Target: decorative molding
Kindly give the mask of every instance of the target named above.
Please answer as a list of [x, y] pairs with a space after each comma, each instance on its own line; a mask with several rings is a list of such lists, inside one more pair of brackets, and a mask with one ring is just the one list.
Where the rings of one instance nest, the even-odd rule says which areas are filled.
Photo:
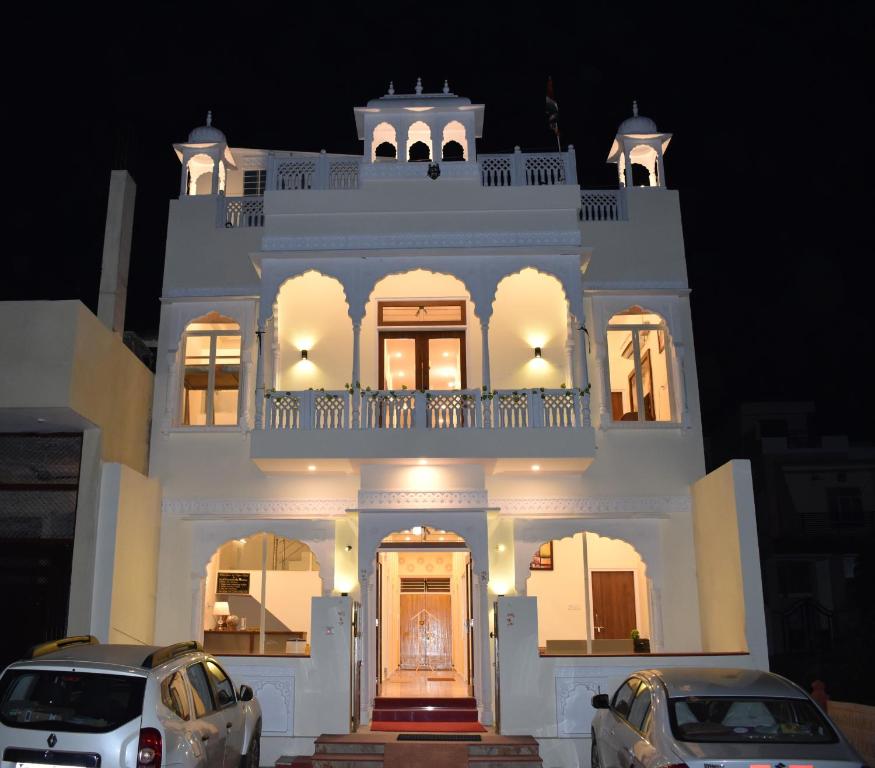
[[[380, 163], [362, 162], [359, 166], [359, 178], [364, 181], [373, 180], [397, 179], [414, 180], [419, 179], [428, 180], [427, 171], [432, 162], [397, 162]], [[433, 161], [439, 166], [441, 173], [441, 178], [462, 179], [472, 179], [480, 183], [480, 166], [475, 162]]]
[[517, 232], [421, 233], [408, 233], [377, 235], [352, 235], [342, 236], [334, 235], [312, 236], [266, 236], [262, 238], [262, 251], [372, 250], [382, 249], [433, 248], [509, 247], [518, 246], [580, 246], [580, 230], [549, 230], [544, 231]]
[[590, 670], [582, 668], [555, 668], [554, 673], [556, 704], [557, 731], [558, 737], [584, 737], [590, 735], [592, 721], [595, 711], [591, 704], [591, 699], [594, 694], [607, 692], [608, 677], [603, 674], [594, 675]]
[[239, 290], [229, 293], [228, 287], [184, 288], [169, 288], [160, 299], [164, 303], [189, 300], [209, 300], [218, 301], [231, 300], [238, 301], [244, 299], [257, 301], [259, 297], [259, 285], [242, 286]]
[[589, 281], [584, 279], [584, 294], [588, 296], [613, 295], [620, 293], [631, 296], [639, 294], [643, 296], [655, 295], [688, 296], [692, 291], [685, 282], [678, 281]]
[[238, 665], [237, 660], [231, 657], [219, 657], [223, 666], [237, 685], [246, 684], [252, 688], [256, 698], [262, 706], [262, 736], [294, 737], [295, 685], [295, 674], [287, 670], [266, 666], [262, 667]]
[[487, 492], [478, 490], [462, 491], [364, 491], [360, 490], [358, 494], [358, 505], [360, 509], [375, 509], [398, 510], [421, 509], [486, 509], [489, 505]]
[[275, 500], [217, 499], [196, 498], [192, 499], [163, 499], [163, 512], [182, 519], [229, 519], [233, 520], [250, 519], [319, 518], [343, 517], [348, 509], [355, 505], [355, 501], [347, 499], [297, 499]]
[[691, 496], [648, 496], [644, 497], [631, 496], [627, 497], [582, 497], [560, 498], [492, 498], [489, 505], [499, 508], [501, 516], [531, 518], [543, 517], [560, 518], [594, 517], [609, 518], [651, 517], [664, 518], [676, 512], [689, 512], [692, 507]]

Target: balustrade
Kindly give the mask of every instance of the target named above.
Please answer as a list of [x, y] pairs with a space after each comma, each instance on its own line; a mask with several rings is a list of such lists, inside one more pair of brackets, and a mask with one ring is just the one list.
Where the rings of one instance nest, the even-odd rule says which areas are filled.
[[220, 197], [218, 226], [229, 228], [239, 228], [260, 227], [264, 226], [264, 211], [263, 196], [247, 196], [245, 197]]
[[581, 190], [581, 202], [582, 220], [595, 222], [602, 221], [621, 221], [627, 218], [625, 207], [625, 196], [621, 190]]
[[[310, 430], [399, 430], [485, 430], [571, 429], [588, 426], [588, 395], [576, 389], [520, 389], [489, 392], [473, 390], [431, 391], [341, 390], [335, 391], [313, 390], [294, 392], [276, 391], [267, 393], [265, 429], [269, 431]], [[353, 408], [353, 398], [360, 398], [359, 409]]]

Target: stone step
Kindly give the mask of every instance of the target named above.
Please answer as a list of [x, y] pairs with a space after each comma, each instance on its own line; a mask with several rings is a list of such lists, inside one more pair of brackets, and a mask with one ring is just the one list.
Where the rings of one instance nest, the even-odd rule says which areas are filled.
[[475, 722], [479, 719], [477, 709], [462, 709], [446, 707], [437, 707], [426, 706], [422, 707], [390, 708], [373, 709], [371, 720], [375, 722]]
[[383, 755], [348, 753], [332, 753], [330, 754], [324, 754], [314, 755], [312, 765], [313, 768], [383, 768]]
[[384, 749], [384, 742], [364, 741], [323, 741], [317, 739], [315, 745], [315, 755], [352, 753], [357, 754], [369, 754], [382, 756]]
[[473, 709], [477, 709], [476, 698], [471, 697], [376, 697], [374, 701], [374, 708], [398, 708], [431, 706], [438, 707], [447, 707]]
[[281, 756], [275, 763], [275, 768], [312, 768], [312, 757], [308, 756], [299, 755], [297, 756]]

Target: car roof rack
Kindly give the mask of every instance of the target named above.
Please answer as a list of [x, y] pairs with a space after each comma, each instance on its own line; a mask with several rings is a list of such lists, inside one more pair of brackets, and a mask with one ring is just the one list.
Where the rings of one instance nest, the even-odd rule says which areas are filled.
[[28, 659], [32, 659], [67, 648], [71, 646], [87, 644], [88, 645], [98, 645], [99, 641], [94, 635], [80, 635], [67, 637], [35, 645], [28, 652], [24, 657]]
[[160, 648], [147, 656], [142, 663], [142, 667], [146, 669], [151, 669], [175, 658], [193, 652], [203, 650], [202, 645], [196, 641], [185, 641]]

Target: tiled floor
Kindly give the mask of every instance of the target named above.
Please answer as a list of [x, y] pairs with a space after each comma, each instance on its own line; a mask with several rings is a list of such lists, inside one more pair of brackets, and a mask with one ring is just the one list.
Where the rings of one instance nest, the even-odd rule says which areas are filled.
[[[465, 697], [469, 695], [467, 685], [463, 677], [452, 671], [421, 671], [397, 670], [381, 685], [380, 696], [385, 697]], [[428, 680], [428, 678], [453, 678], [452, 681], [444, 681]]]

